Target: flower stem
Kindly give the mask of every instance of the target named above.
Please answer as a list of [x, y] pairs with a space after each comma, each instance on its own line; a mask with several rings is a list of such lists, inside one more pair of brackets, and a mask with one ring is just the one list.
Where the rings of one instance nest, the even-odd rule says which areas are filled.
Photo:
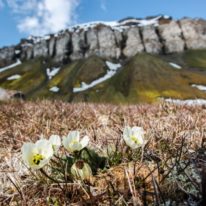
[[61, 185], [60, 184], [60, 183], [64, 183], [65, 182], [60, 182], [51, 177], [41, 168], [40, 170], [44, 176], [51, 180], [52, 181], [56, 183], [57, 183], [57, 184], [62, 191], [63, 192], [65, 192]]
[[62, 182], [60, 182], [56, 180], [50, 176], [42, 169], [40, 169], [41, 173], [46, 177], [52, 181], [58, 184], [60, 183], [64, 183]]

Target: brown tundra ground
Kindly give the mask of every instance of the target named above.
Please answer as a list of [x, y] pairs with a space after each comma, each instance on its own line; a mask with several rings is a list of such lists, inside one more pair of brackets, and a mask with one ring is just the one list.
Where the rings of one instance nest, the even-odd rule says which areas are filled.
[[[10, 102], [0, 104], [0, 205], [171, 205], [204, 205], [206, 194], [206, 154], [205, 150], [206, 146], [206, 107], [202, 106], [180, 106], [162, 103], [163, 104], [119, 106], [102, 104], [87, 104], [83, 103], [75, 104], [71, 104], [58, 101], [38, 101], [34, 102]], [[105, 151], [107, 147], [113, 144], [122, 151], [122, 158], [118, 163], [110, 164], [110, 167], [98, 172], [94, 177], [93, 181], [84, 183], [79, 183], [71, 182], [60, 186], [50, 180], [43, 178], [38, 173], [27, 169], [21, 160], [21, 147], [23, 142], [36, 141], [43, 134], [47, 139], [51, 134], [56, 134], [61, 136], [65, 135], [72, 130], [79, 130], [82, 135], [87, 134], [91, 140], [89, 146], [101, 154]], [[126, 154], [128, 150], [121, 150], [123, 144], [122, 137], [122, 133], [124, 126], [142, 126], [146, 133], [147, 144], [141, 154], [139, 159], [133, 161]], [[128, 172], [132, 164], [135, 173]]]

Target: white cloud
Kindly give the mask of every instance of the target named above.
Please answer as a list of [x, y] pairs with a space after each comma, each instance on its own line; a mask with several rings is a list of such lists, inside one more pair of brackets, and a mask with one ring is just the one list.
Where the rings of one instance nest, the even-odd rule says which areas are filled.
[[25, 14], [25, 15], [35, 10], [37, 3], [38, 5], [38, 0], [25, 0], [27, 1], [21, 0], [7, 0], [7, 3], [10, 8], [11, 8], [14, 13], [19, 14], [23, 14], [21, 15]]
[[101, 0], [101, 2], [100, 6], [103, 11], [107, 11], [106, 2], [106, 0]]
[[17, 26], [20, 32], [24, 32], [25, 33], [39, 36], [44, 34], [53, 33], [66, 28], [70, 25], [73, 24], [76, 18], [75, 10], [78, 5], [80, 0], [24, 0], [7, 0], [8, 5], [12, 10], [19, 20]]

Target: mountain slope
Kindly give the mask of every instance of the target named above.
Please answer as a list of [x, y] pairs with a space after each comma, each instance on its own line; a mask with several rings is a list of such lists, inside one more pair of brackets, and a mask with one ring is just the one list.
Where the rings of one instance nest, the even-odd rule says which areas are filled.
[[[206, 54], [206, 50], [193, 50], [182, 53], [178, 53], [170, 55], [155, 55], [143, 53], [137, 55], [131, 58], [121, 62], [122, 67], [113, 72], [114, 76], [112, 76], [84, 91], [77, 92], [73, 92], [74, 88], [80, 88], [104, 77], [107, 73], [113, 71], [108, 66], [107, 60], [96, 56], [93, 56], [86, 59], [78, 60], [62, 65], [55, 64], [52, 60], [41, 58], [33, 60], [28, 60], [17, 66], [9, 69], [0, 73], [0, 87], [11, 90], [22, 91], [28, 99], [44, 98], [55, 99], [60, 99], [71, 102], [78, 102], [82, 101], [97, 102], [122, 103], [153, 102], [161, 98], [187, 99], [206, 98], [205, 92], [191, 86], [192, 84], [201, 85], [206, 85], [206, 64], [205, 60]], [[177, 69], [173, 66], [177, 64], [182, 68]], [[54, 72], [53, 76], [49, 76], [48, 69], [49, 67], [50, 73]]]
[[[89, 59], [76, 61], [66, 65], [62, 66], [59, 72], [52, 79], [47, 81], [47, 83], [32, 96], [34, 97], [43, 98], [48, 97], [52, 99], [57, 98], [59, 98], [68, 101], [72, 101], [73, 97], [73, 87], [80, 86], [81, 81], [82, 82], [86, 82], [88, 83], [105, 74], [106, 70], [106, 66], [103, 60], [97, 57], [90, 57]], [[48, 90], [53, 87], [58, 87], [60, 92], [56, 93]]]
[[[160, 97], [169, 98], [187, 99], [190, 98], [205, 98], [206, 94], [203, 92], [191, 87], [191, 84], [206, 84], [206, 77], [203, 71], [201, 74], [197, 71], [190, 71], [186, 68], [179, 70], [175, 69], [166, 61], [162, 60], [161, 56], [145, 54], [138, 54], [126, 63], [121, 70], [117, 75], [107, 82], [94, 88], [93, 90], [84, 93], [90, 101], [121, 102], [128, 102], [132, 103], [141, 102], [152, 102], [156, 100]], [[95, 90], [99, 92], [94, 95]], [[181, 54], [180, 56], [185, 56]]]

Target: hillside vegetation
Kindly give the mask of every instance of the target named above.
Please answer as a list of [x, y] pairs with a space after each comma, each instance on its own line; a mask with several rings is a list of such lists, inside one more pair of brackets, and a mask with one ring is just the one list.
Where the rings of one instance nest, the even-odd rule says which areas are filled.
[[[16, 67], [0, 73], [0, 87], [12, 90], [22, 91], [28, 99], [43, 99], [47, 98], [52, 99], [58, 99], [71, 102], [97, 102], [120, 103], [125, 103], [154, 102], [161, 98], [187, 99], [206, 98], [206, 93], [190, 86], [193, 84], [206, 85], [206, 50], [191, 50], [183, 53], [179, 53], [168, 55], [152, 55], [144, 53], [138, 54], [132, 58], [121, 62], [122, 66], [113, 77], [85, 91], [74, 93], [72, 89], [80, 87], [82, 82], [89, 84], [93, 81], [99, 79], [107, 73], [108, 67], [105, 59], [95, 56], [85, 59], [74, 61], [70, 63], [62, 65], [57, 65], [50, 59], [42, 59], [29, 60]], [[55, 67], [60, 67], [60, 71], [51, 79], [48, 78], [46, 71], [47, 68]], [[7, 78], [16, 74], [21, 75], [21, 78], [14, 80], [7, 80]], [[170, 65], [171, 62], [180, 65], [183, 69], [177, 69]], [[59, 91], [55, 93], [49, 90], [53, 87], [58, 87]]]

